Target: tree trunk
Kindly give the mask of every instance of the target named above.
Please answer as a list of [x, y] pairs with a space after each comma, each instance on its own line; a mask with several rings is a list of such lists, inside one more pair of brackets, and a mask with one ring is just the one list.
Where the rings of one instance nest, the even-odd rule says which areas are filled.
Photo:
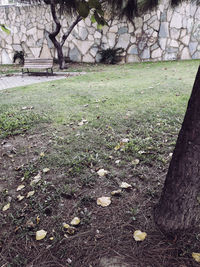
[[60, 45], [56, 47], [57, 51], [59, 65], [60, 69], [65, 69], [66, 68], [65, 61], [63, 53], [62, 46]]
[[199, 66], [191, 96], [189, 100], [187, 110], [185, 116], [177, 141], [171, 162], [169, 168], [161, 197], [159, 202], [154, 211], [154, 216], [155, 222], [162, 232], [166, 234], [174, 234], [180, 231], [194, 227], [199, 217], [199, 205], [197, 199], [199, 193], [200, 195], [200, 66]]
[[56, 36], [60, 33], [61, 25], [61, 24], [56, 13], [56, 5], [53, 0], [51, 3], [50, 8], [51, 6], [51, 12], [53, 19], [55, 23], [55, 29], [53, 32], [49, 33], [49, 37], [57, 51], [58, 59], [60, 69], [62, 69], [67, 68], [65, 64], [65, 61], [63, 53], [63, 46], [66, 40], [74, 28], [82, 19], [83, 18], [79, 15], [77, 16], [75, 20], [71, 25], [67, 31], [62, 37], [62, 40], [59, 42], [57, 41]]

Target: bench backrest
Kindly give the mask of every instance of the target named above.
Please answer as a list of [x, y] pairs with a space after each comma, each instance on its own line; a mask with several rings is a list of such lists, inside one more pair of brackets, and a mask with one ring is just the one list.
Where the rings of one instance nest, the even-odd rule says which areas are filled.
[[52, 67], [53, 65], [53, 58], [25, 58], [24, 61], [24, 66], [29, 67], [37, 67], [35, 66], [39, 67], [41, 66], [44, 67]]

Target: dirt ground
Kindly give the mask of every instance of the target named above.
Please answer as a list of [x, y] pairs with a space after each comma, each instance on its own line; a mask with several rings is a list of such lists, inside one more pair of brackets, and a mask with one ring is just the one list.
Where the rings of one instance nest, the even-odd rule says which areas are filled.
[[[10, 207], [7, 211], [0, 214], [0, 249], [1, 253], [0, 260], [1, 266], [43, 266], [47, 267], [68, 266], [100, 266], [104, 267], [135, 266], [164, 267], [172, 266], [183, 267], [198, 266], [191, 257], [191, 252], [199, 249], [199, 236], [194, 237], [192, 233], [185, 233], [179, 238], [175, 237], [169, 241], [155, 226], [152, 217], [153, 207], [158, 200], [162, 182], [166, 174], [167, 166], [163, 169], [147, 164], [137, 168], [138, 177], [133, 181], [133, 173], [135, 174], [136, 166], [119, 167], [110, 157], [110, 163], [113, 172], [98, 178], [97, 171], [102, 167], [88, 161], [82, 162], [78, 173], [72, 169], [76, 166], [63, 163], [58, 168], [54, 168], [55, 162], [50, 162], [47, 156], [55, 152], [57, 142], [52, 134], [52, 128], [46, 124], [22, 135], [18, 135], [1, 140], [0, 149], [0, 181], [1, 203], [10, 203]], [[118, 173], [126, 171], [127, 177], [126, 182], [133, 186], [128, 189], [122, 189], [122, 193], [112, 196], [112, 203], [106, 207], [97, 206], [97, 197], [104, 196], [111, 196], [109, 192], [119, 189], [120, 179]], [[138, 229], [147, 233], [147, 238], [141, 242], [136, 242], [133, 237], [133, 232]], [[63, 224], [68, 223], [76, 216], [80, 218], [81, 223], [73, 228], [64, 229]], [[44, 228], [47, 232], [46, 238], [40, 241], [35, 241], [35, 232]], [[37, 184], [30, 185], [31, 179], [39, 174], [41, 178]], [[29, 191], [35, 191], [33, 196], [26, 198]], [[21, 190], [17, 191], [18, 185], [25, 185]], [[19, 201], [18, 195], [25, 197]], [[45, 172], [45, 167], [50, 168]]]

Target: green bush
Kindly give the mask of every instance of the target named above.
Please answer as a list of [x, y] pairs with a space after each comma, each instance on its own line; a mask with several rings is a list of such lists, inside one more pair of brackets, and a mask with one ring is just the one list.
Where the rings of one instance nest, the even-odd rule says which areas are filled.
[[118, 63], [121, 59], [121, 55], [124, 51], [124, 49], [122, 48], [111, 48], [104, 50], [100, 50], [99, 52], [101, 56], [101, 60], [100, 61], [101, 63], [110, 64], [114, 64]]

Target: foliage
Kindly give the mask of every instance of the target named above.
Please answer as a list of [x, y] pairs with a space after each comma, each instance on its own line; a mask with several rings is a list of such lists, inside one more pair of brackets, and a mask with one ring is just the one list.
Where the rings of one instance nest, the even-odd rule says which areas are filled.
[[105, 50], [102, 50], [99, 52], [101, 56], [101, 61], [100, 61], [101, 63], [110, 64], [115, 64], [119, 62], [120, 60], [120, 56], [124, 51], [124, 49], [122, 48], [109, 48]]
[[24, 62], [24, 52], [22, 51], [15, 51], [13, 58], [13, 60], [14, 64], [17, 60], [17, 63], [21, 64], [22, 66]]
[[5, 33], [10, 34], [10, 30], [3, 24], [0, 24], [0, 30], [4, 31]]

